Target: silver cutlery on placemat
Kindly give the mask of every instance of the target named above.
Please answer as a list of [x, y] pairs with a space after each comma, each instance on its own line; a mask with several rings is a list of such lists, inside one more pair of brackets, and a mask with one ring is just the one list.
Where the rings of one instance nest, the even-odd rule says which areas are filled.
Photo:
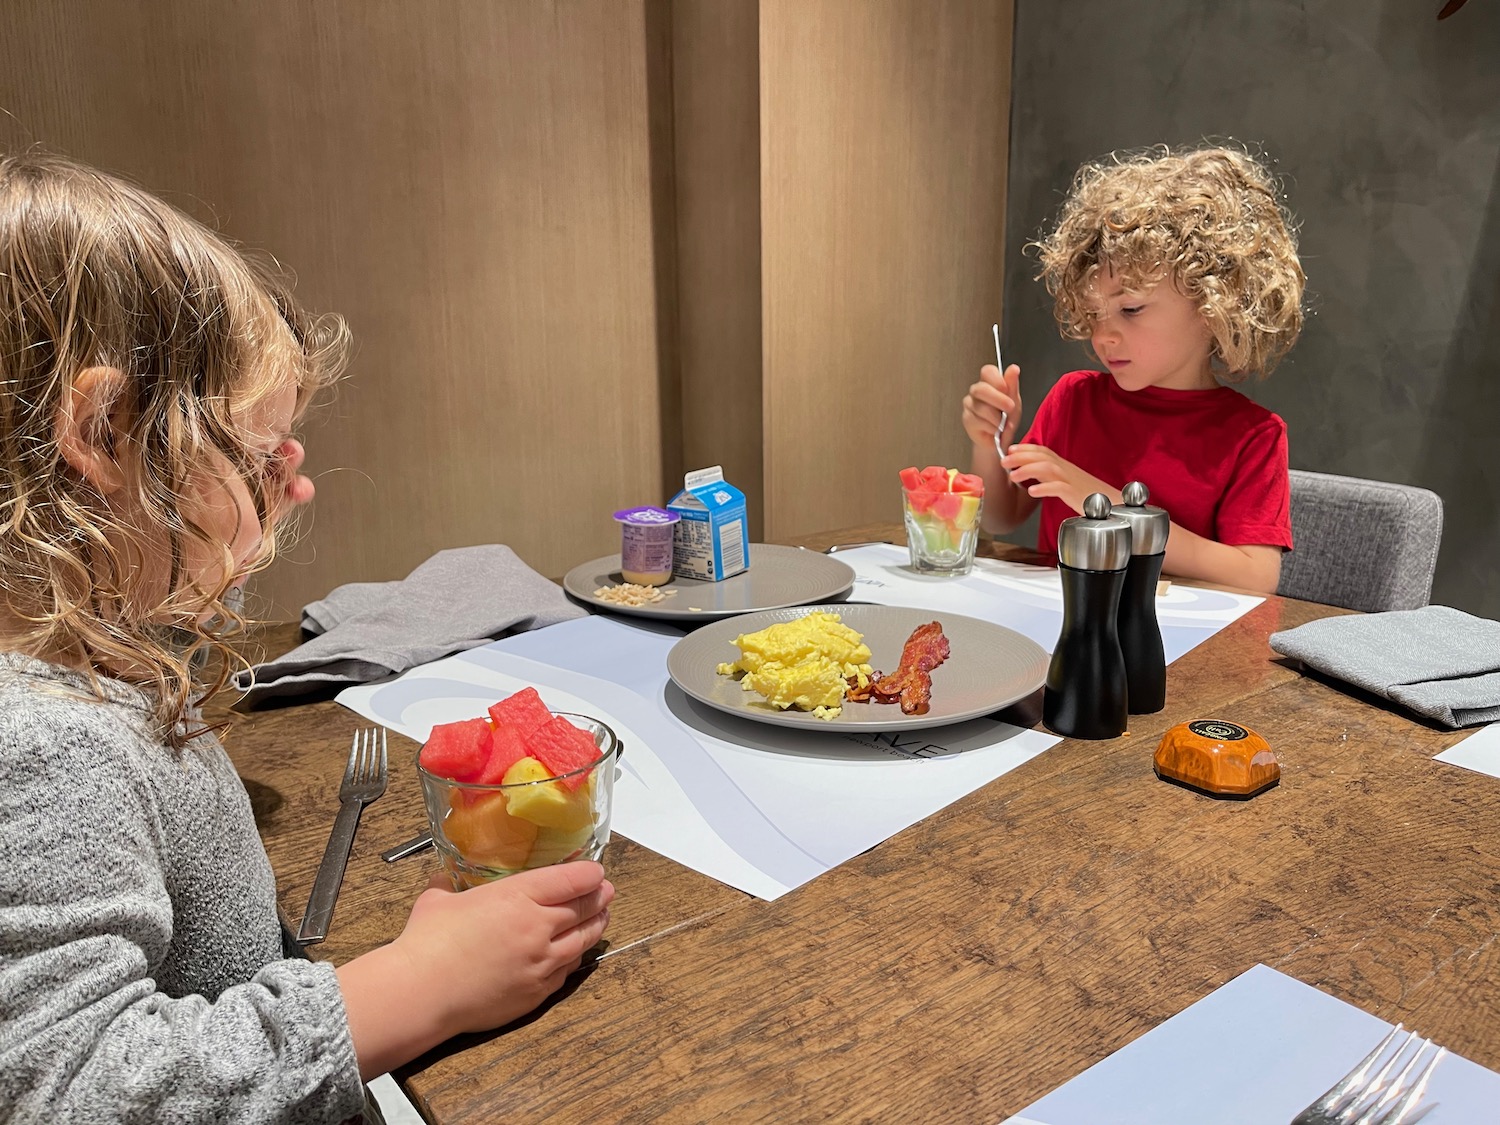
[[[1439, 1046], [1418, 1072], [1418, 1063], [1432, 1043], [1409, 1031], [1397, 1041], [1402, 1025], [1398, 1023], [1379, 1045], [1342, 1079], [1292, 1120], [1291, 1125], [1401, 1125], [1418, 1120], [1432, 1105], [1414, 1116], [1431, 1074], [1446, 1051]], [[1370, 1073], [1394, 1042], [1394, 1050], [1374, 1074]], [[1409, 1057], [1402, 1058], [1414, 1042], [1416, 1047]], [[1398, 1061], [1403, 1062], [1400, 1070], [1393, 1074]]]
[[381, 853], [382, 860], [388, 863], [394, 862], [423, 850], [433, 845], [433, 838], [430, 831], [425, 831], [411, 839], [386, 850]]

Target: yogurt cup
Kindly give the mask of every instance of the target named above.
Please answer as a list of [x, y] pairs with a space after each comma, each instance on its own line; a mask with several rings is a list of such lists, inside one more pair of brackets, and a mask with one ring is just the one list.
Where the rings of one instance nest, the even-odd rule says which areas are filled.
[[614, 512], [614, 518], [621, 526], [621, 576], [626, 582], [646, 586], [660, 586], [670, 581], [672, 575], [675, 525], [681, 519], [678, 514], [658, 507], [644, 506]]

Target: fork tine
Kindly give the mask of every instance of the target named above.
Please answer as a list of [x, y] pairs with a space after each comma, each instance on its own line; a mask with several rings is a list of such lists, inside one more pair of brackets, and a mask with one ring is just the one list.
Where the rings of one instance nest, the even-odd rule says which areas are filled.
[[[1424, 1040], [1402, 1071], [1392, 1089], [1372, 1108], [1382, 1110], [1379, 1116], [1371, 1116], [1368, 1125], [1399, 1125], [1408, 1119], [1407, 1115], [1423, 1097], [1429, 1079], [1437, 1064], [1445, 1053], [1445, 1048], [1438, 1047], [1422, 1071], [1410, 1085], [1406, 1085], [1408, 1076], [1428, 1047], [1433, 1045], [1431, 1040]], [[1424, 1116], [1433, 1107], [1426, 1107], [1419, 1116]]]
[[380, 731], [380, 761], [378, 775], [378, 779], [381, 784], [384, 784], [388, 776], [387, 751], [387, 729], [381, 726]]
[[374, 729], [367, 729], [365, 733], [365, 759], [362, 777], [365, 784], [370, 784], [376, 780], [378, 765], [377, 747]]
[[1330, 1116], [1348, 1107], [1359, 1098], [1365, 1089], [1365, 1079], [1370, 1069], [1385, 1051], [1395, 1037], [1402, 1031], [1403, 1025], [1399, 1022], [1380, 1043], [1358, 1064], [1309, 1108]]
[[347, 766], [343, 778], [343, 784], [349, 784], [353, 783], [357, 774], [357, 767], [359, 758], [360, 746], [359, 732], [356, 730], [351, 748]]
[[[1424, 1043], [1415, 1033], [1409, 1031], [1397, 1042], [1394, 1050], [1377, 1072], [1366, 1081], [1347, 1108], [1347, 1113], [1352, 1116], [1352, 1125], [1375, 1125], [1391, 1100], [1398, 1096], [1407, 1072], [1420, 1054]], [[1397, 1076], [1392, 1080], [1390, 1074], [1414, 1040], [1417, 1044], [1416, 1052]]]

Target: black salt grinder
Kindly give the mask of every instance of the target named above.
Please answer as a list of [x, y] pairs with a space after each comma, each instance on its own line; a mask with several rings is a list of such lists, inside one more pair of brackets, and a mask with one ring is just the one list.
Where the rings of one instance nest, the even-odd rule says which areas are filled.
[[1164, 709], [1166, 690], [1166, 665], [1161, 634], [1156, 611], [1156, 591], [1161, 572], [1170, 523], [1168, 514], [1163, 508], [1148, 505], [1149, 492], [1144, 484], [1138, 481], [1127, 484], [1123, 490], [1123, 504], [1113, 506], [1112, 514], [1130, 523], [1132, 535], [1131, 556], [1127, 566], [1118, 614], [1118, 635], [1125, 662], [1128, 685], [1128, 709], [1131, 714], [1155, 713]]
[[1131, 524], [1111, 514], [1110, 500], [1099, 492], [1085, 498], [1082, 516], [1065, 519], [1059, 527], [1058, 552], [1064, 604], [1062, 629], [1048, 669], [1043, 700], [1043, 723], [1056, 734], [1081, 739], [1110, 739], [1125, 733], [1128, 697], [1126, 669], [1118, 632], [1119, 605], [1131, 549]]

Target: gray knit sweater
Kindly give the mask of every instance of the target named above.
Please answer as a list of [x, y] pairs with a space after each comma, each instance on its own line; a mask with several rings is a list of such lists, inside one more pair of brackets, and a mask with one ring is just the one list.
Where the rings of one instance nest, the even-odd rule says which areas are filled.
[[0, 1123], [339, 1122], [361, 1112], [364, 1102], [348, 1021], [331, 964], [284, 959], [271, 869], [254, 824], [246, 792], [217, 740], [205, 735], [176, 753], [153, 736], [147, 699], [128, 685], [106, 680], [107, 703], [90, 700], [86, 678], [18, 655], [0, 653]]

